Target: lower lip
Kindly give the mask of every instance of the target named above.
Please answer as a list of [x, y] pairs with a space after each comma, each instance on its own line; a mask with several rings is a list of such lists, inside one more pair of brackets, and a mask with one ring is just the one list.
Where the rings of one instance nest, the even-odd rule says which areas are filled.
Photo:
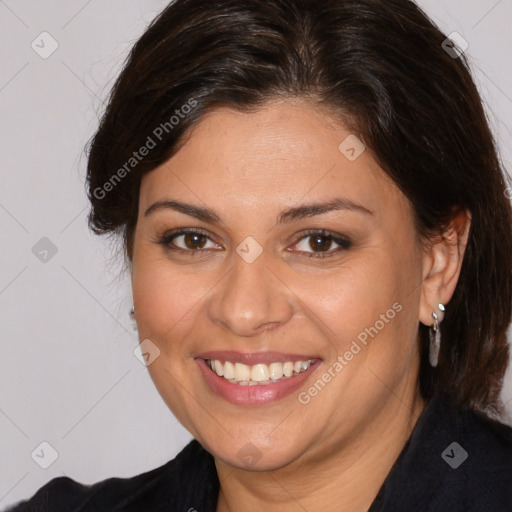
[[206, 381], [211, 389], [217, 394], [229, 402], [238, 405], [261, 405], [277, 401], [291, 394], [300, 388], [312, 373], [320, 364], [319, 360], [314, 361], [307, 370], [295, 376], [274, 383], [263, 385], [241, 385], [232, 383], [221, 377], [211, 370], [205, 360], [198, 358], [196, 361], [204, 376]]

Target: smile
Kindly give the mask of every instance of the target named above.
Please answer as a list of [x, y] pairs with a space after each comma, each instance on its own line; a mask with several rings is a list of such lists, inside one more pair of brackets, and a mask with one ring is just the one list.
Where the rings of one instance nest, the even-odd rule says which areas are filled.
[[273, 352], [247, 353], [228, 351], [212, 351], [196, 355], [195, 360], [209, 390], [222, 399], [240, 406], [253, 406], [269, 404], [280, 400], [296, 392], [303, 387], [318, 367], [322, 364], [322, 360], [310, 355], [288, 354]]
[[284, 380], [292, 378], [308, 370], [314, 360], [276, 362], [268, 364], [261, 363], [250, 366], [239, 362], [235, 362], [225, 361], [224, 363], [218, 359], [205, 359], [206, 363], [213, 372], [227, 381], [233, 384], [244, 385], [267, 385]]

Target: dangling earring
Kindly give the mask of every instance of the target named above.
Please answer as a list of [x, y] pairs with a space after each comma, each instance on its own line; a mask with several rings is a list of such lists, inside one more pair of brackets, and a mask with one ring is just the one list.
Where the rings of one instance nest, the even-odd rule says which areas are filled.
[[[438, 364], [439, 352], [440, 350], [441, 336], [438, 316], [435, 311], [431, 313], [433, 318], [434, 318], [434, 322], [430, 329], [429, 334], [430, 339], [429, 358], [430, 365], [435, 368]], [[444, 304], [438, 304], [438, 308], [440, 312], [445, 312]]]
[[133, 322], [133, 330], [137, 330], [137, 325], [135, 317], [135, 309], [133, 305], [129, 312], [129, 315]]

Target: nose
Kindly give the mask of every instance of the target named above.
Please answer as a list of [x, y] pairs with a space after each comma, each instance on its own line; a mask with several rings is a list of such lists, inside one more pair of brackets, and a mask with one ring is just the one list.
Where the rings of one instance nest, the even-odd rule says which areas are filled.
[[263, 254], [250, 264], [235, 254], [233, 266], [223, 280], [216, 286], [208, 304], [208, 314], [211, 321], [238, 336], [249, 337], [254, 336], [266, 330], [272, 330], [287, 323], [293, 315], [293, 294], [290, 289], [279, 277], [276, 272], [268, 264], [267, 258]]

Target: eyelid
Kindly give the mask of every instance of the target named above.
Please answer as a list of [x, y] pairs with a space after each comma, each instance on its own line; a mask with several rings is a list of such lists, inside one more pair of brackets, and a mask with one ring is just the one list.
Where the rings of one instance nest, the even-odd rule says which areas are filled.
[[339, 248], [333, 250], [314, 252], [316, 251], [297, 251], [300, 253], [305, 253], [311, 255], [308, 257], [320, 257], [318, 258], [329, 257], [332, 255], [337, 254], [352, 247], [353, 244], [349, 238], [339, 233], [324, 229], [311, 229], [300, 233], [297, 237], [295, 242], [291, 245], [295, 246], [305, 238], [316, 235], [322, 236], [329, 239], [333, 242], [339, 245]]
[[185, 249], [175, 246], [171, 246], [172, 241], [177, 238], [184, 235], [189, 234], [196, 234], [204, 236], [210, 241], [218, 245], [218, 243], [213, 240], [211, 234], [207, 231], [200, 228], [178, 228], [166, 233], [155, 240], [155, 243], [162, 245], [168, 249], [175, 252], [179, 252], [191, 254], [196, 254], [201, 252], [205, 252], [219, 249]]
[[[333, 250], [314, 252], [316, 251], [298, 251], [298, 253], [307, 254], [311, 257], [324, 258], [339, 253], [352, 247], [352, 242], [344, 235], [324, 229], [310, 229], [299, 233], [295, 236], [294, 241], [291, 245], [295, 246], [305, 238], [316, 235], [319, 235], [327, 238], [339, 245], [337, 249]], [[155, 242], [166, 247], [171, 251], [185, 253], [191, 255], [213, 251], [218, 251], [218, 249], [185, 249], [174, 246], [170, 246], [172, 240], [188, 233], [203, 235], [215, 244], [220, 245], [212, 239], [211, 234], [206, 230], [199, 228], [177, 228], [169, 232], [158, 238]]]

